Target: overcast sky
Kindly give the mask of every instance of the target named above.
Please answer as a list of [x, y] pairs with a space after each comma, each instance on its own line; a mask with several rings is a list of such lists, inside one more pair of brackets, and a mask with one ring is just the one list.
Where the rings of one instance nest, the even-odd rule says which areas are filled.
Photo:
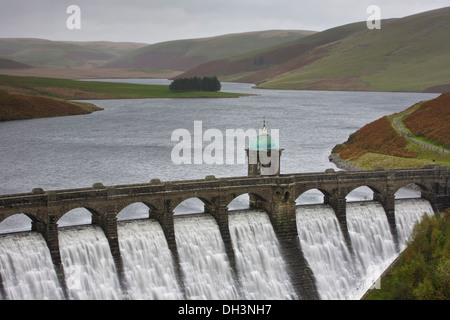
[[[318, 31], [353, 22], [364, 21], [371, 15], [366, 12], [369, 5], [378, 5], [381, 10], [381, 18], [398, 18], [450, 5], [450, 0], [428, 0], [424, 1], [408, 0], [341, 0], [326, 0], [322, 1], [314, 0], [69, 0], [0, 0], [0, 38], [10, 38], [21, 37], [73, 41], [124, 41], [154, 43], [171, 40], [213, 36], [230, 33], [277, 29], [313, 30]], [[69, 30], [66, 23], [71, 15], [66, 12], [69, 5], [77, 5], [81, 12], [81, 29]]]

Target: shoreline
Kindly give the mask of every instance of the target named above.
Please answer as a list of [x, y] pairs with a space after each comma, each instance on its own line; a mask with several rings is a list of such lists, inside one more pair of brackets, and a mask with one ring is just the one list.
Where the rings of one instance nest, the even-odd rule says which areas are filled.
[[329, 157], [328, 156], [329, 161], [335, 164], [338, 168], [343, 170], [346, 171], [364, 171], [366, 170], [362, 168], [352, 164], [351, 163], [347, 161], [342, 159], [339, 155], [335, 153], [331, 153]]

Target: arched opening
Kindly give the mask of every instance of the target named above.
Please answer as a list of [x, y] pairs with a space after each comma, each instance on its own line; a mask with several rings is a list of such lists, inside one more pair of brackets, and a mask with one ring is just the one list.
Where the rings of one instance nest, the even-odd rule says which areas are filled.
[[149, 206], [141, 202], [137, 202], [129, 205], [122, 209], [117, 216], [118, 221], [134, 220], [141, 219], [149, 218], [151, 215]]
[[247, 194], [243, 194], [233, 199], [228, 205], [228, 207], [229, 211], [244, 210], [248, 210], [250, 209], [250, 205], [249, 204], [250, 198], [249, 194], [245, 193]]
[[421, 191], [420, 187], [415, 184], [409, 184], [397, 190], [395, 194], [395, 199], [406, 199], [417, 198], [421, 198]]
[[176, 206], [177, 207], [173, 209], [174, 214], [176, 215], [193, 214], [204, 213], [204, 207], [205, 203], [201, 200], [198, 198], [194, 197], [185, 200]]
[[62, 216], [58, 221], [58, 227], [66, 227], [80, 225], [84, 225], [91, 224], [92, 222], [92, 212], [85, 208], [77, 208], [69, 211]]
[[374, 193], [373, 190], [366, 186], [362, 186], [352, 190], [351, 192], [347, 194], [346, 199], [347, 202], [372, 201], [374, 197]]
[[324, 193], [321, 191], [317, 189], [310, 189], [298, 196], [296, 200], [296, 205], [300, 205], [319, 204], [323, 204], [324, 202]]
[[9, 233], [18, 232], [31, 231], [32, 227], [32, 219], [30, 219], [27, 215], [22, 213], [18, 213], [11, 216], [0, 222], [0, 234], [5, 234]]

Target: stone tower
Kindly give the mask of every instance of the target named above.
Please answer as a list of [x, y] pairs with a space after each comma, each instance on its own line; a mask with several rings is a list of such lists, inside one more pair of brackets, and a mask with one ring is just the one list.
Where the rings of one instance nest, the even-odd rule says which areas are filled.
[[246, 149], [248, 164], [248, 176], [272, 176], [280, 174], [280, 160], [283, 149], [280, 149], [277, 141], [270, 136], [264, 119], [263, 126], [259, 134], [250, 144], [249, 148]]

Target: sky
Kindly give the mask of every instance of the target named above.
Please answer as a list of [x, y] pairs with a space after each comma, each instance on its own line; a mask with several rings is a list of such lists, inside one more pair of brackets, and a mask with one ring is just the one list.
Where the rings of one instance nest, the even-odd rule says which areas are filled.
[[[377, 5], [380, 9], [381, 19], [398, 18], [443, 7], [450, 6], [450, 0], [428, 0], [424, 1], [408, 0], [293, 0], [69, 0], [0, 0], [0, 38], [36, 38], [66, 41], [103, 41], [153, 43], [181, 39], [188, 39], [215, 36], [224, 34], [277, 29], [290, 30], [306, 30], [321, 31], [349, 23], [367, 20], [374, 12], [367, 12], [369, 5]], [[66, 12], [71, 4], [79, 7], [79, 17], [74, 11]]]

